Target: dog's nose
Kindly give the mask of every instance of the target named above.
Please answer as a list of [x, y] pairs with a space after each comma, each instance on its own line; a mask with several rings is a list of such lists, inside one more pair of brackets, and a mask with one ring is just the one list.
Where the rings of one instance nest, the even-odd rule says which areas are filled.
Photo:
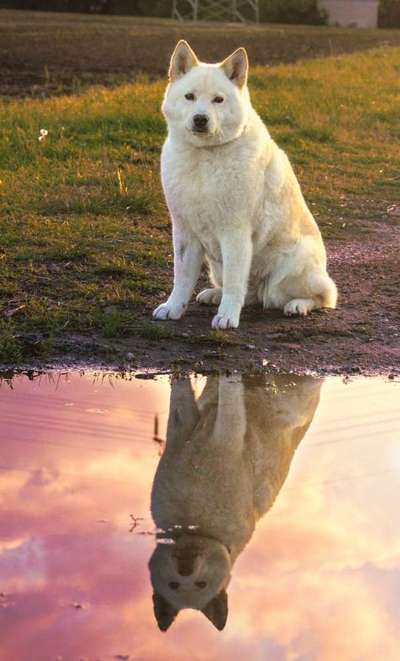
[[180, 553], [176, 558], [177, 562], [177, 570], [179, 575], [183, 577], [191, 576], [194, 572], [196, 563], [197, 555], [192, 549], [188, 548], [189, 549], [183, 549]]
[[195, 128], [198, 129], [205, 129], [208, 123], [208, 118], [206, 115], [202, 114], [195, 114], [193, 118], [193, 123]]
[[195, 558], [192, 556], [187, 557], [179, 558], [178, 563], [178, 567], [177, 567], [179, 575], [184, 577], [192, 575], [194, 570]]

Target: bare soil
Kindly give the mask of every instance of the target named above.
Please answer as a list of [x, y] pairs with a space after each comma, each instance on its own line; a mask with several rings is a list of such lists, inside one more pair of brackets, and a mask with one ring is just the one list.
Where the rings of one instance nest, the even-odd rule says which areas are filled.
[[31, 96], [40, 97], [77, 91], [91, 84], [115, 85], [144, 73], [152, 77], [165, 76], [167, 61], [178, 39], [184, 38], [190, 41], [198, 54], [207, 61], [218, 61], [239, 46], [246, 46], [252, 63], [268, 65], [342, 53], [348, 53], [380, 46], [400, 46], [400, 30], [361, 30], [312, 26], [264, 25], [257, 26], [217, 23], [180, 24], [174, 21], [125, 17], [0, 10], [0, 94], [7, 96]]

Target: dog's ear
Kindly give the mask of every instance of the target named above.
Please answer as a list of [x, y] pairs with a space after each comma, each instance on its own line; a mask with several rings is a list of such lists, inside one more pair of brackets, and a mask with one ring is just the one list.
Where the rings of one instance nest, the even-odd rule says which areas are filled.
[[197, 65], [199, 61], [196, 55], [189, 45], [185, 40], [180, 40], [175, 48], [171, 58], [169, 70], [169, 80], [172, 82], [187, 73], [192, 67]]
[[222, 62], [221, 66], [228, 78], [240, 88], [246, 85], [249, 65], [247, 53], [244, 48], [239, 48], [232, 54]]
[[153, 593], [153, 601], [154, 613], [159, 629], [164, 632], [168, 630], [172, 623], [175, 619], [179, 611], [174, 608], [163, 596], [158, 593]]
[[222, 590], [219, 594], [210, 601], [202, 611], [202, 612], [212, 623], [217, 629], [221, 631], [225, 626], [227, 620], [228, 612], [228, 599], [226, 591]]

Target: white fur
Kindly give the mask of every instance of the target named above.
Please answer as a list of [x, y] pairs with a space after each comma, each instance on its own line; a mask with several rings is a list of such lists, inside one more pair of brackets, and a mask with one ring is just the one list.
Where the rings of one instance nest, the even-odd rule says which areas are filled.
[[174, 380], [172, 384], [166, 446], [156, 472], [152, 491], [151, 510], [157, 529], [165, 531], [170, 543], [160, 537], [149, 564], [154, 594], [155, 615], [161, 629], [166, 630], [181, 610], [187, 608], [199, 609], [221, 630], [226, 623], [228, 605], [227, 590], [234, 564], [253, 534], [257, 522], [272, 506], [286, 478], [294, 452], [309, 427], [318, 404], [322, 381], [308, 376], [269, 376], [261, 377], [209, 376], [201, 396], [196, 399], [189, 379]]
[[[315, 308], [336, 306], [337, 294], [335, 284], [326, 271], [326, 253], [319, 229], [305, 202], [295, 175], [286, 155], [271, 138], [263, 122], [252, 107], [247, 86], [247, 55], [241, 48], [221, 64], [200, 63], [186, 42], [179, 42], [171, 59], [170, 78], [162, 108], [168, 124], [168, 136], [162, 151], [161, 166], [162, 182], [172, 221], [174, 250], [174, 287], [169, 299], [153, 312], [155, 319], [179, 319], [183, 314], [193, 293], [204, 259], [209, 263], [211, 281], [217, 291], [204, 290], [196, 299], [201, 303], [220, 304], [212, 323], [213, 328], [238, 328], [241, 309], [245, 303], [261, 302], [265, 308], [280, 308], [288, 315], [304, 315]], [[194, 115], [203, 115], [208, 118], [207, 133], [194, 132]], [[184, 98], [187, 93], [195, 95], [194, 101]], [[219, 97], [224, 99], [221, 104], [214, 100]]]

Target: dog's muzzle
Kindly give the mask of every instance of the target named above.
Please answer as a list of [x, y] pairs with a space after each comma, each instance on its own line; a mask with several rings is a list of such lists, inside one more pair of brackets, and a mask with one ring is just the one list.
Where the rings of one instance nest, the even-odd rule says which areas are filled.
[[201, 114], [197, 114], [193, 116], [192, 128], [193, 132], [200, 133], [207, 133], [209, 129], [208, 126], [209, 120], [207, 115]]

